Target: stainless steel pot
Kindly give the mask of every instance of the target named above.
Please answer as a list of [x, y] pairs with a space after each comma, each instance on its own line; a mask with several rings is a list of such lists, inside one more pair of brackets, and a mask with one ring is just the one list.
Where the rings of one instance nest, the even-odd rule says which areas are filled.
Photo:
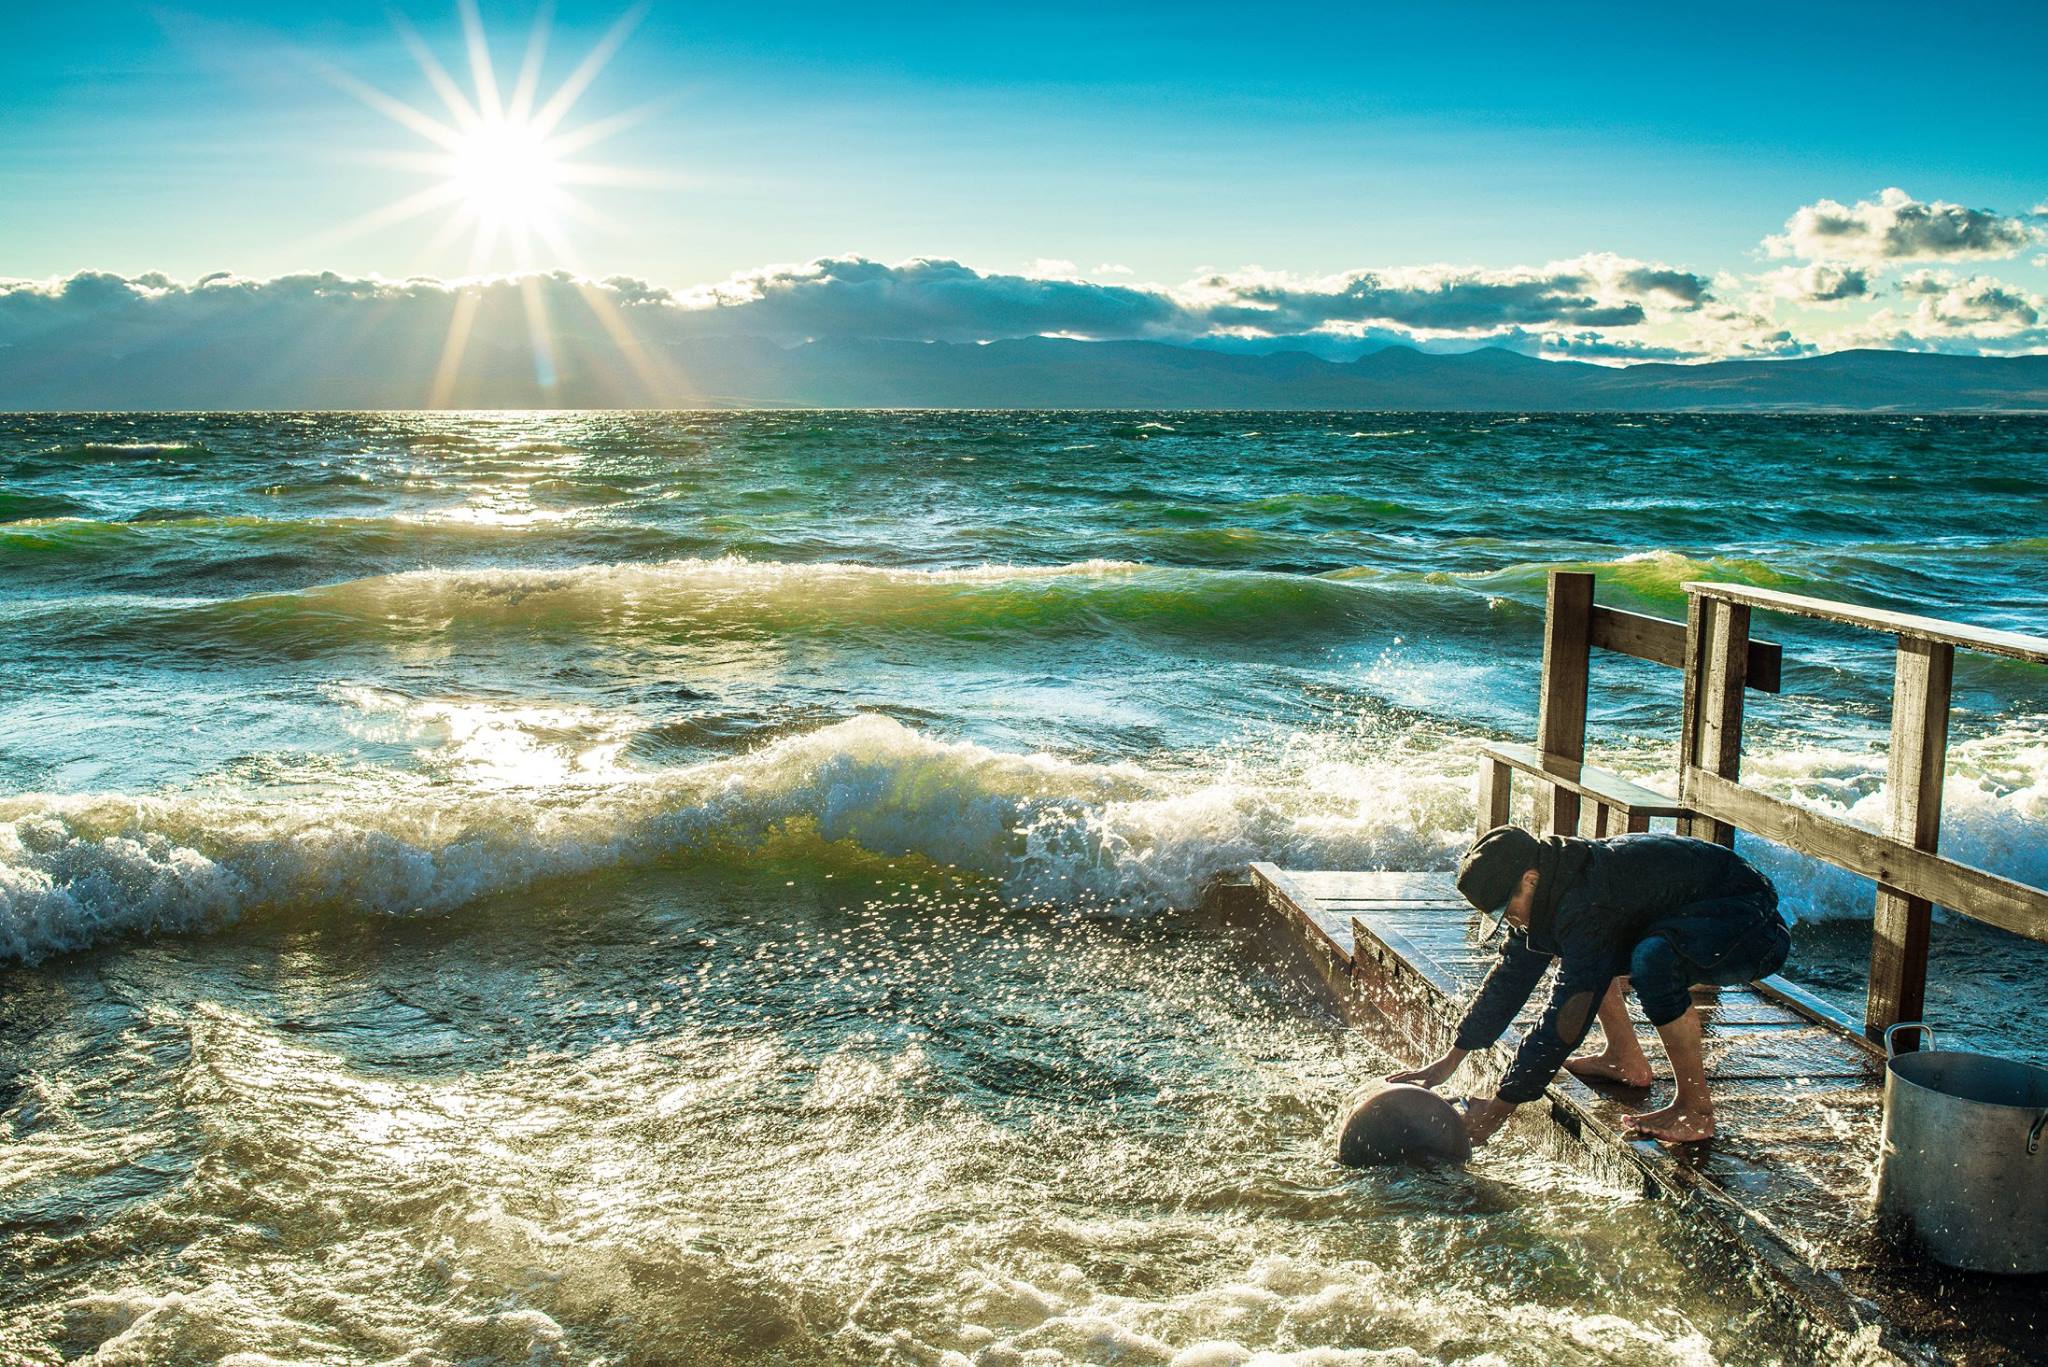
[[[1875, 1202], [1880, 1225], [1889, 1235], [1916, 1243], [1939, 1262], [1968, 1270], [2014, 1274], [2048, 1271], [2048, 1069], [1985, 1055], [1936, 1049], [1932, 1031], [1916, 1021], [1887, 1028], [1883, 1134]], [[1909, 1029], [1922, 1032], [1927, 1048], [1911, 1053], [1895, 1053], [1894, 1036]]]

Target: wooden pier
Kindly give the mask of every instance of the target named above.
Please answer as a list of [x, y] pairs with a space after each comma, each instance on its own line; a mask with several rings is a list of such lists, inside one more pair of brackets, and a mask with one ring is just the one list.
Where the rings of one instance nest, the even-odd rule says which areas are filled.
[[[2048, 940], [2048, 893], [1946, 858], [1937, 852], [1952, 665], [1957, 647], [2048, 664], [2048, 640], [1736, 585], [1691, 582], [1684, 624], [1596, 606], [1592, 576], [1560, 572], [1550, 578], [1537, 744], [1489, 746], [1481, 757], [1477, 830], [1508, 821], [1515, 775], [1536, 781], [1540, 827], [1596, 835], [1646, 830], [1661, 817], [1686, 833], [1730, 844], [1737, 828], [1877, 880], [1871, 975], [1864, 1021], [1851, 1021], [1782, 978], [1733, 989], [1697, 989], [1720, 1133], [1710, 1142], [1675, 1146], [1623, 1135], [1622, 1117], [1645, 1106], [1645, 1093], [1557, 1075], [1542, 1104], [1520, 1108], [1513, 1128], [1618, 1184], [1679, 1202], [1685, 1229], [1731, 1271], [1750, 1280], [1828, 1362], [1982, 1363], [2048, 1362], [2048, 1278], [1999, 1278], [1948, 1271], [1878, 1237], [1869, 1204], [1880, 1140], [1884, 1065], [1873, 1042], [1891, 1022], [1919, 1018], [1933, 904], [2037, 940]], [[1444, 873], [1306, 871], [1255, 864], [1247, 897], [1254, 923], [1305, 965], [1320, 988], [1349, 1019], [1372, 1023], [1394, 1052], [1417, 1064], [1442, 1052], [1495, 952], [1472, 943], [1473, 916]], [[1743, 695], [1780, 689], [1782, 649], [1749, 637], [1751, 610], [1787, 613], [1896, 637], [1888, 832], [1867, 832], [1740, 783]], [[1675, 798], [1585, 763], [1589, 662], [1597, 648], [1680, 668], [1684, 682]], [[1547, 995], [1539, 990], [1504, 1042], [1468, 1060], [1451, 1089], [1489, 1091]], [[1662, 1051], [1638, 1013], [1637, 1032], [1654, 1062]]]

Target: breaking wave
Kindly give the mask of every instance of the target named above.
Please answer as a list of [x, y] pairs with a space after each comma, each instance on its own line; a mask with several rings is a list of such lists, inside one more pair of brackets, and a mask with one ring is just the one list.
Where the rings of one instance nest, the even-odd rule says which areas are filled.
[[[727, 858], [797, 832], [826, 860], [840, 841], [874, 854], [911, 855], [993, 879], [1016, 900], [1147, 909], [1192, 903], [1210, 877], [1261, 856], [1336, 865], [1443, 864], [1468, 818], [1465, 778], [1303, 756], [1286, 783], [1214, 775], [1164, 776], [1127, 764], [1092, 764], [935, 739], [885, 717], [867, 715], [774, 742], [746, 755], [672, 769], [552, 773], [544, 790], [505, 785], [503, 765], [450, 775], [378, 771], [331, 784], [327, 797], [265, 801], [236, 794], [29, 796], [0, 799], [0, 957], [33, 959], [127, 933], [208, 929], [262, 908], [333, 908], [388, 916], [439, 912], [548, 878], [675, 857]], [[502, 745], [503, 734], [475, 736], [481, 745]]]
[[757, 562], [736, 556], [566, 568], [409, 571], [295, 591], [196, 603], [126, 606], [99, 599], [60, 605], [45, 616], [43, 629], [66, 637], [176, 649], [303, 653], [449, 637], [662, 639], [738, 633], [752, 639], [914, 632], [986, 643], [1008, 635], [1032, 639], [1069, 632], [1125, 631], [1165, 637], [1236, 638], [1354, 630], [1380, 603], [1374, 593], [1314, 576], [1153, 566], [1104, 559], [1044, 567], [999, 565], [960, 569], [891, 568], [857, 564]]
[[[1010, 752], [936, 737], [870, 714], [778, 739], [746, 754], [670, 768], [635, 768], [621, 758], [631, 734], [602, 719], [460, 704], [415, 703], [366, 690], [351, 702], [437, 744], [427, 768], [265, 775], [277, 795], [207, 790], [150, 795], [31, 795], [0, 799], [0, 959], [35, 960], [125, 934], [216, 929], [254, 911], [286, 909], [400, 916], [442, 913], [544, 880], [666, 860], [732, 860], [769, 845], [830, 866], [860, 855], [910, 856], [990, 880], [1015, 902], [1141, 912], [1195, 903], [1210, 880], [1260, 859], [1324, 868], [1448, 868], [1471, 833], [1473, 754], [1466, 746], [1395, 739], [1367, 752], [1307, 737], [1255, 760], [1231, 757], [1172, 770]], [[1944, 850], [2012, 876], [2048, 884], [2048, 733], [2026, 724], [1957, 747], [1948, 787]], [[1761, 755], [1750, 767], [1751, 780], [1855, 822], [1881, 819], [1881, 756], [1819, 749]], [[1803, 920], [1869, 916], [1869, 883], [1751, 841], [1744, 846], [1779, 882], [1788, 910]]]

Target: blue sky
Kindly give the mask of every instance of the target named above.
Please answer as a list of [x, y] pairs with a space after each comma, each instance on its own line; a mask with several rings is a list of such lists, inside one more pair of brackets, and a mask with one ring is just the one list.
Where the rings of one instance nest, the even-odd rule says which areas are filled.
[[[577, 105], [570, 124], [633, 113], [634, 123], [587, 154], [644, 182], [577, 191], [598, 221], [566, 225], [575, 260], [498, 246], [480, 268], [565, 265], [684, 291], [777, 263], [949, 257], [984, 273], [1059, 274], [1181, 288], [1204, 273], [1263, 268], [1302, 280], [1430, 265], [1510, 271], [1606, 253], [1717, 278], [1716, 299], [1760, 318], [1759, 281], [1810, 259], [1764, 246], [1803, 205], [1877, 203], [1882, 190], [2022, 221], [2048, 198], [2048, 85], [2033, 68], [2048, 45], [2048, 7], [1787, 6], [1652, 13], [1656, 7], [1060, 5], [1017, 7], [655, 3]], [[45, 281], [88, 269], [189, 281], [218, 270], [255, 278], [324, 270], [352, 277], [461, 276], [476, 264], [469, 236], [437, 234], [438, 214], [346, 236], [336, 229], [432, 181], [387, 159], [423, 143], [320, 72], [337, 71], [426, 110], [436, 99], [384, 4], [109, 4], [38, 7], [0, 21], [1, 276]], [[2013, 238], [2008, 252], [1887, 260], [1884, 281], [1936, 270], [1916, 291], [1879, 287], [1815, 311], [1788, 299], [1755, 335], [1850, 336], [1984, 330], [1986, 291], [2015, 290], [1997, 346], [2024, 350], [2048, 272]], [[542, 88], [560, 80], [620, 17], [624, 6], [563, 3], [554, 10]], [[462, 28], [454, 5], [410, 3], [403, 15], [464, 82]], [[536, 13], [530, 5], [482, 6], [498, 74], [508, 82]], [[1652, 320], [1635, 334], [1645, 346], [1682, 344]], [[1728, 350], [1695, 327], [1682, 345]]]

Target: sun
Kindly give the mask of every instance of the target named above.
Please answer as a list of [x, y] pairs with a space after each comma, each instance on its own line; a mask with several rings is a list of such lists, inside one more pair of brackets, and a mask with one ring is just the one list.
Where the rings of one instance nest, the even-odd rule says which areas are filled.
[[[330, 231], [321, 240], [336, 241], [439, 211], [445, 219], [422, 253], [430, 259], [466, 235], [470, 240], [465, 276], [448, 282], [451, 303], [447, 337], [428, 392], [429, 406], [444, 407], [458, 391], [465, 348], [486, 292], [512, 285], [523, 301], [536, 381], [546, 391], [557, 382], [556, 350], [539, 272], [567, 267], [555, 280], [576, 290], [634, 370], [659, 380], [662, 364], [639, 346], [602, 292], [590, 286], [567, 237], [567, 221], [603, 222], [573, 191], [578, 186], [663, 184], [669, 179], [622, 167], [591, 164], [580, 154], [639, 120], [635, 113], [571, 125], [567, 116], [646, 11], [643, 5], [624, 14], [549, 95], [541, 97], [540, 80], [550, 31], [546, 8], [532, 29], [509, 93], [501, 90], [476, 0], [458, 0], [470, 78], [466, 89], [403, 20], [394, 21], [442, 110], [430, 113], [325, 65], [328, 78], [421, 139], [425, 149], [379, 154], [373, 159], [424, 177], [425, 185]], [[491, 275], [509, 263], [512, 276]]]
[[509, 91], [500, 88], [489, 39], [474, 0], [459, 0], [469, 79], [465, 87], [418, 34], [401, 20], [394, 21], [441, 108], [430, 112], [330, 68], [330, 79], [423, 140], [423, 149], [374, 155], [374, 160], [425, 176], [428, 184], [343, 226], [330, 236], [350, 236], [437, 211], [446, 215], [442, 230], [428, 244], [428, 256], [468, 234], [468, 272], [473, 275], [508, 264], [519, 271], [574, 263], [566, 234], [567, 220], [596, 217], [570, 188], [579, 185], [646, 183], [647, 177], [623, 168], [593, 165], [580, 157], [588, 148], [635, 122], [634, 116], [620, 116], [571, 126], [568, 119], [581, 97], [645, 12], [643, 7], [627, 12], [549, 95], [541, 95], [540, 80], [550, 31], [545, 11], [533, 28]]
[[449, 157], [449, 180], [462, 208], [475, 216], [480, 226], [489, 225], [500, 231], [556, 233], [562, 208], [564, 170], [548, 141], [530, 121], [500, 121], [466, 131]]

